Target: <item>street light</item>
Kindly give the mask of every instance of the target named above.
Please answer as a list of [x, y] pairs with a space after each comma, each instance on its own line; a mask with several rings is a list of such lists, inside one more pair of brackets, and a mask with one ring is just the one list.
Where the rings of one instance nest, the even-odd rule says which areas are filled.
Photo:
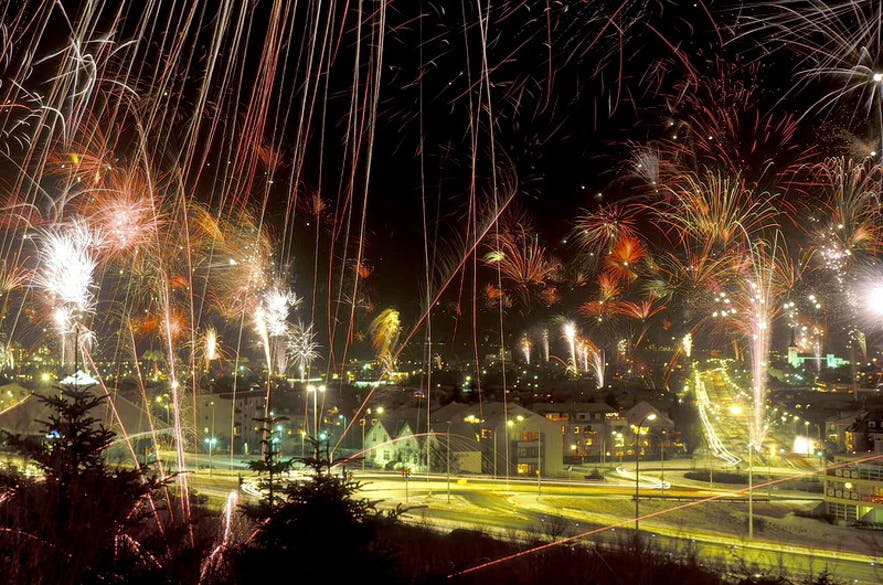
[[650, 413], [644, 417], [639, 424], [635, 432], [635, 438], [634, 445], [636, 462], [635, 485], [635, 529], [637, 535], [639, 528], [639, 462], [640, 460], [638, 448], [638, 440], [640, 435], [640, 431], [645, 422], [655, 420], [658, 416], [654, 413]]
[[450, 420], [446, 422], [447, 428], [447, 448], [446, 452], [447, 486], [447, 503], [450, 504], [451, 493], [450, 484], [451, 477], [450, 458], [451, 451], [450, 450], [450, 434], [451, 422]]
[[210, 402], [211, 410], [211, 432], [212, 442], [211, 447], [209, 453], [209, 465], [210, 475], [214, 474], [213, 473], [212, 458], [212, 453], [215, 440], [216, 442], [215, 433], [215, 403], [213, 400]]
[[366, 460], [365, 437], [365, 433], [366, 421], [364, 417], [362, 417], [359, 422], [361, 427], [361, 432], [362, 466], [362, 470], [364, 473], [366, 466]]
[[541, 484], [542, 462], [542, 439], [541, 441], [542, 430], [538, 424], [537, 435], [538, 448], [537, 457], [537, 468], [536, 472], [537, 476], [537, 493], [538, 499], [541, 495]]
[[748, 493], [748, 539], [753, 540], [753, 472], [753, 453], [756, 446], [749, 440], [748, 449], [748, 478], [749, 482]]
[[311, 384], [306, 386], [306, 391], [313, 394], [313, 417], [314, 421], [313, 432], [313, 436], [318, 437], [319, 417], [318, 414], [317, 399], [319, 392], [323, 393], [327, 390], [325, 385], [316, 386]]
[[218, 440], [213, 436], [207, 437], [204, 440], [208, 448], [209, 456], [209, 469], [210, 475], [213, 475], [213, 467], [212, 458], [214, 447]]
[[664, 430], [660, 432], [660, 451], [661, 461], [660, 459], [661, 466], [660, 485], [663, 490], [665, 489], [664, 484], [664, 446], [664, 437], [665, 433]]
[[[506, 473], [506, 483], [507, 489], [509, 488], [510, 472], [510, 444], [513, 440], [511, 433], [516, 423], [522, 423], [526, 418], [520, 414], [513, 419], [506, 419], [506, 426], [507, 427], [506, 434], [505, 453]], [[496, 440], [494, 446], [494, 459], [496, 463]], [[516, 452], [515, 459], [519, 460], [518, 454]], [[496, 437], [496, 432], [494, 436]]]

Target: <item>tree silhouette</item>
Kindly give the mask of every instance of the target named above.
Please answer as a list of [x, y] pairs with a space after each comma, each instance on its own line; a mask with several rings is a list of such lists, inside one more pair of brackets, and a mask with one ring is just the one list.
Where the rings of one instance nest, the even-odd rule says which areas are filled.
[[263, 423], [261, 429], [263, 438], [261, 442], [263, 455], [261, 459], [249, 462], [249, 468], [260, 476], [258, 486], [262, 492], [267, 494], [257, 506], [246, 507], [246, 512], [253, 517], [261, 517], [272, 513], [280, 502], [280, 494], [286, 482], [279, 477], [291, 470], [294, 463], [294, 458], [282, 459], [278, 446], [277, 428], [280, 423], [288, 420], [288, 416], [271, 416], [264, 418], [253, 419], [257, 422]]
[[41, 422], [41, 436], [7, 435], [6, 442], [23, 457], [34, 462], [41, 475], [38, 479], [29, 478], [16, 470], [7, 470], [0, 474], [0, 570], [5, 582], [69, 584], [134, 582], [140, 569], [146, 569], [153, 561], [146, 559], [144, 548], [137, 541], [139, 531], [145, 520], [145, 496], [161, 485], [158, 481], [144, 475], [140, 469], [109, 467], [104, 454], [115, 436], [90, 413], [104, 401], [86, 388], [71, 387], [61, 388], [57, 394], [37, 397], [51, 410], [46, 420]]
[[255, 582], [272, 579], [284, 570], [295, 570], [299, 581], [308, 582], [314, 579], [334, 582], [395, 583], [392, 559], [379, 534], [382, 525], [394, 521], [395, 513], [380, 513], [376, 507], [377, 502], [356, 497], [355, 493], [362, 486], [344, 474], [333, 474], [327, 454], [322, 454], [319, 441], [312, 440], [314, 455], [302, 460], [311, 473], [309, 480], [292, 482], [283, 487], [284, 502], [265, 515], [256, 517], [260, 524], [249, 545], [242, 547], [235, 556], [232, 566], [235, 583], [245, 578]]

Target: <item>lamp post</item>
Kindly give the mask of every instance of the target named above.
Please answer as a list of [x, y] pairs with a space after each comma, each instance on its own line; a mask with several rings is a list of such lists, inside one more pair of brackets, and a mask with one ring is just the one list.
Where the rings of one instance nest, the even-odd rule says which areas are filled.
[[753, 458], [754, 444], [750, 441], [748, 447], [749, 448], [748, 471], [749, 480], [748, 499], [748, 539], [753, 540]]
[[[506, 481], [507, 490], [509, 487], [510, 469], [509, 446], [513, 439], [510, 434], [516, 423], [522, 423], [525, 419], [523, 415], [519, 414], [514, 419], [508, 419], [506, 422], [507, 429], [506, 434]], [[520, 460], [519, 459], [518, 453], [516, 451], [516, 461]]]
[[664, 438], [665, 440], [664, 434], [665, 435], [664, 431], [660, 431], [660, 445], [661, 467], [661, 485], [664, 484], [664, 450], [665, 444]]
[[541, 495], [541, 484], [542, 462], [542, 435], [541, 430], [538, 426], [537, 435], [538, 448], [537, 457], [537, 468], [536, 472], [537, 476], [537, 491], [538, 499]]
[[658, 416], [654, 413], [650, 413], [644, 417], [636, 428], [634, 445], [636, 462], [635, 485], [635, 529], [637, 534], [639, 530], [639, 462], [640, 460], [638, 446], [638, 442], [641, 428], [643, 427], [645, 422], [655, 420]]
[[359, 422], [361, 427], [361, 439], [362, 461], [361, 465], [363, 473], [366, 467], [366, 460], [365, 437], [366, 419], [362, 417]]
[[318, 437], [319, 418], [318, 413], [318, 393], [326, 391], [326, 386], [322, 385], [316, 386], [311, 384], [306, 386], [307, 393], [312, 393], [313, 399], [313, 436]]
[[209, 460], [209, 474], [213, 476], [213, 467], [212, 460], [213, 450], [215, 445], [217, 441], [215, 437], [206, 437], [204, 440], [208, 448]]
[[447, 487], [447, 502], [449, 505], [451, 497], [451, 492], [450, 483], [451, 477], [450, 456], [451, 452], [450, 447], [450, 433], [451, 421], [447, 421], [447, 438], [446, 461]]
[[493, 457], [493, 462], [492, 469], [493, 479], [496, 480], [497, 478], [497, 431], [495, 428], [493, 431], [492, 445]]
[[210, 404], [211, 408], [211, 441], [209, 453], [209, 467], [210, 475], [213, 475], [213, 468], [212, 457], [214, 444], [216, 440], [215, 435], [215, 402], [211, 400]]

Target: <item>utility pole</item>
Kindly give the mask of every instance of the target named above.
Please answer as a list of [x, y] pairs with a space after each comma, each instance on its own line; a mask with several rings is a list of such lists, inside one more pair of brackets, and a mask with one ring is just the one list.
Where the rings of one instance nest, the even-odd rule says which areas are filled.
[[450, 504], [451, 498], [451, 477], [450, 456], [451, 452], [450, 447], [450, 421], [447, 421], [447, 448], [446, 457], [447, 479], [447, 503]]
[[639, 519], [640, 515], [639, 508], [639, 467], [640, 455], [638, 447], [639, 447], [639, 441], [640, 431], [645, 422], [655, 420], [658, 416], [654, 413], [650, 413], [641, 420], [635, 432], [635, 436], [634, 447], [636, 463], [635, 478], [635, 527], [636, 535], [639, 534]]
[[366, 421], [364, 415], [360, 420], [361, 432], [361, 436], [362, 462], [361, 464], [362, 472], [364, 472], [366, 468], [366, 460], [365, 437], [365, 433]]
[[750, 442], [749, 447], [748, 476], [749, 476], [748, 503], [748, 539], [753, 540], [753, 462], [753, 452], [754, 446]]
[[536, 472], [537, 476], [537, 491], [538, 499], [541, 495], [541, 484], [542, 462], [542, 434], [540, 429], [538, 427], [537, 438], [538, 443], [537, 462], [537, 468]]

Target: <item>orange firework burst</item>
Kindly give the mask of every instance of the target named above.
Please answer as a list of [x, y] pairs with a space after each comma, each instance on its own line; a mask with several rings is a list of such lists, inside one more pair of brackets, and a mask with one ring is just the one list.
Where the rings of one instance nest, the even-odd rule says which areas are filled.
[[99, 236], [101, 243], [101, 251], [112, 256], [134, 251], [154, 241], [159, 227], [156, 202], [152, 198], [146, 181], [135, 172], [127, 175], [117, 188], [93, 191], [80, 207], [91, 227]]
[[[537, 235], [530, 233], [529, 229], [520, 223], [513, 229], [502, 232], [494, 238], [495, 244], [484, 257], [485, 263], [498, 269], [503, 280], [513, 285], [519, 301], [525, 307], [529, 306], [534, 295], [538, 294], [547, 305], [557, 302], [557, 293], [547, 292], [552, 282], [559, 277], [562, 267], [560, 261], [547, 257], [546, 247], [541, 245]], [[489, 300], [496, 299], [490, 295], [486, 295]]]
[[552, 286], [548, 286], [540, 292], [540, 297], [547, 306], [555, 305], [560, 302], [560, 296], [557, 287]]
[[637, 302], [631, 301], [617, 301], [614, 305], [613, 311], [617, 314], [625, 316], [637, 320], [644, 321], [664, 310], [666, 308], [664, 305], [658, 304], [652, 299]]
[[611, 300], [620, 294], [621, 290], [619, 285], [619, 281], [611, 274], [605, 273], [601, 273], [598, 277], [598, 283], [600, 299], [603, 301], [607, 301]]
[[358, 267], [357, 273], [361, 279], [367, 279], [372, 275], [374, 271], [374, 267], [368, 264], [363, 261]]
[[177, 341], [184, 333], [188, 331], [189, 325], [187, 317], [184, 312], [176, 310], [170, 310], [167, 316], [162, 319], [159, 333], [162, 338], [168, 337], [171, 342]]
[[489, 308], [512, 308], [512, 300], [503, 290], [492, 284], [487, 284], [484, 289], [485, 305]]
[[645, 250], [640, 241], [633, 237], [623, 237], [616, 242], [613, 249], [605, 258], [605, 270], [619, 280], [624, 280], [630, 283], [638, 277], [636, 270], [640, 262], [645, 255]]
[[384, 364], [387, 369], [391, 371], [395, 368], [395, 359], [398, 349], [398, 341], [402, 330], [398, 311], [390, 308], [382, 311], [372, 322], [370, 326], [370, 332], [372, 336], [372, 344], [377, 354], [377, 359]]

